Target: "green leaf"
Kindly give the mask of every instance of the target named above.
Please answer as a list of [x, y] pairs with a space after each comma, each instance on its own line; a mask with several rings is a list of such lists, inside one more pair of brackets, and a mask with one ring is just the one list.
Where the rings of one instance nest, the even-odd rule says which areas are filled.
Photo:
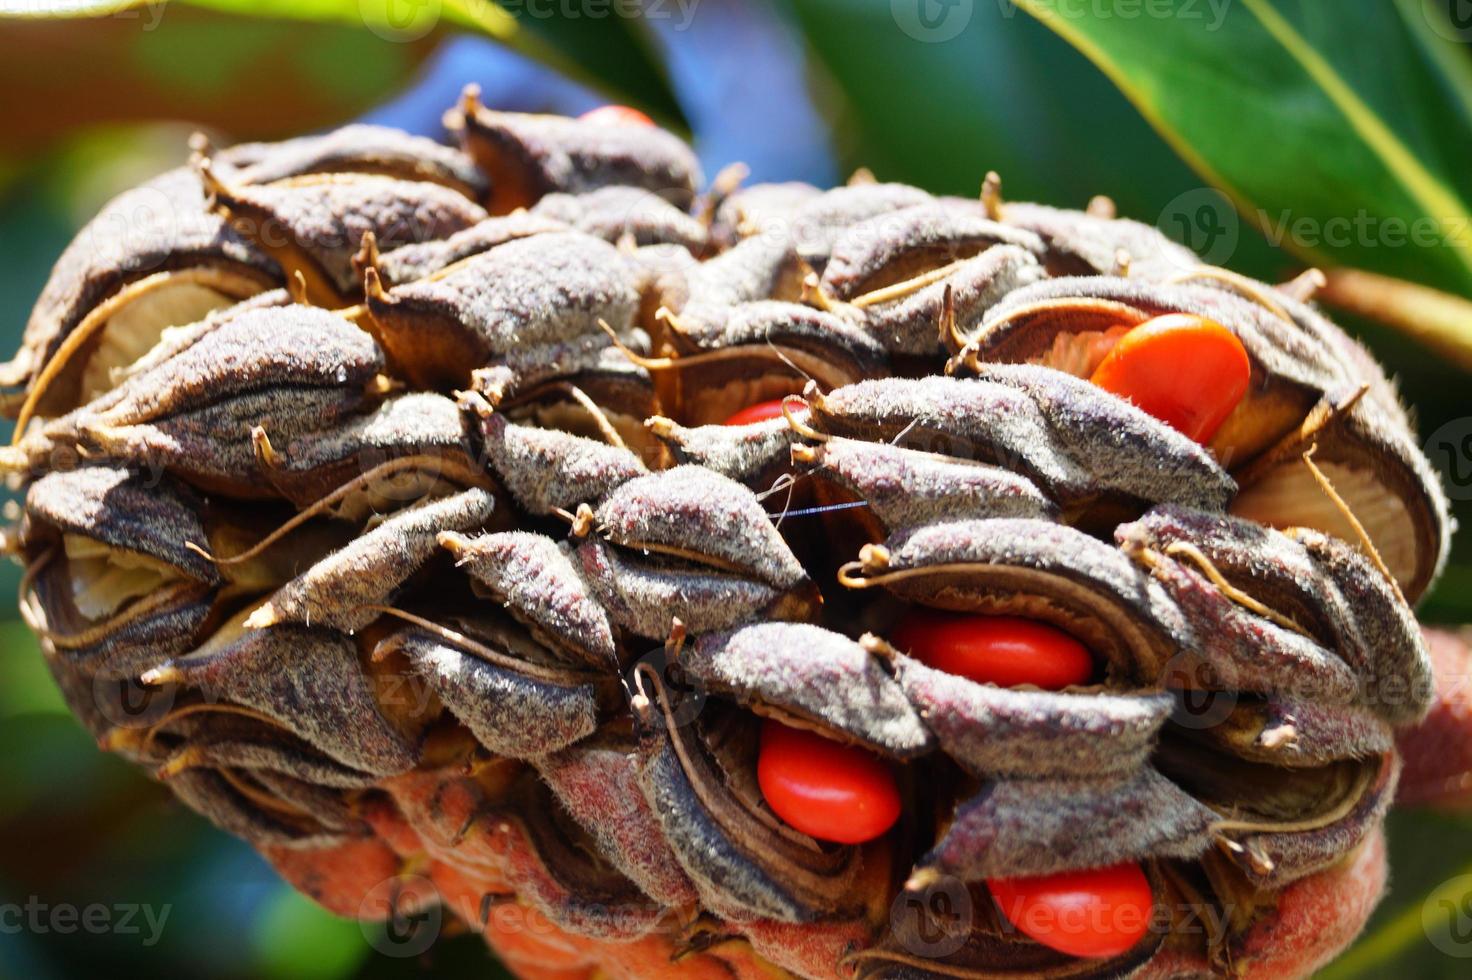
[[[610, 15], [595, 17], [576, 10], [547, 10], [518, 18], [492, 0], [175, 0], [167, 6], [192, 7], [231, 16], [221, 25], [230, 31], [241, 27], [237, 18], [254, 18], [263, 22], [302, 21], [366, 28], [362, 38], [412, 44], [451, 29], [482, 33], [620, 101], [639, 105], [664, 122], [679, 123], [679, 109], [667, 81], [650, 52], [636, 19]], [[170, 34], [180, 33], [161, 0], [39, 0], [23, 9], [1, 15], [30, 20], [53, 18], [131, 19], [149, 33], [168, 20]], [[173, 45], [169, 50], [179, 57], [175, 72], [189, 73], [191, 85], [205, 83], [227, 72], [231, 59], [261, 60], [237, 39], [235, 43], [194, 44], [183, 50]], [[351, 85], [354, 70], [327, 81]], [[372, 62], [359, 56], [352, 64], [360, 66]]]
[[[1193, 168], [1224, 193], [1273, 241], [1318, 264], [1353, 266], [1463, 294], [1472, 293], [1472, 172], [1465, 166], [1472, 93], [1463, 53], [1449, 50], [1423, 17], [1420, 0], [1323, 5], [1283, 0], [1243, 0], [1221, 9], [1219, 25], [1213, 25], [1208, 5], [1195, 0], [1175, 0], [1165, 13], [1144, 17], [1130, 0], [1099, 0], [1091, 14], [1053, 0], [1016, 1], [1093, 61]], [[1465, 336], [1446, 339], [1447, 344], [1467, 345]]]
[[337, 980], [351, 975], [370, 952], [358, 922], [336, 918], [290, 888], [281, 887], [254, 924], [253, 935], [257, 975], [284, 980]]

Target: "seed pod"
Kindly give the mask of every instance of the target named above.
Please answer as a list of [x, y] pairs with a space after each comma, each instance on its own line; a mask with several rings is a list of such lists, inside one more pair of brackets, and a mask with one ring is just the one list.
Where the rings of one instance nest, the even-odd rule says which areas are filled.
[[1323, 705], [1309, 699], [1280, 696], [1252, 697], [1242, 694], [1223, 719], [1198, 731], [1197, 736], [1225, 753], [1251, 761], [1289, 768], [1322, 766], [1347, 757], [1360, 758], [1388, 754], [1394, 742], [1394, 730], [1371, 709], [1340, 705]]
[[636, 741], [607, 730], [559, 752], [536, 759], [537, 770], [559, 802], [596, 842], [599, 853], [655, 901], [670, 909], [692, 906], [699, 898], [659, 830], [657, 819], [641, 792], [637, 780]]
[[31, 569], [22, 588], [23, 601], [50, 644], [75, 666], [107, 676], [127, 675], [184, 650], [208, 618], [222, 578], [213, 566], [186, 545], [208, 542], [194, 497], [166, 480], [157, 485], [128, 471], [98, 467], [49, 474], [32, 485], [26, 496], [26, 547]]
[[226, 769], [201, 769], [188, 770], [169, 781], [169, 788], [177, 797], [216, 826], [257, 846], [280, 846], [294, 848], [328, 847], [340, 845], [343, 839], [341, 834], [318, 823], [309, 816], [281, 803], [268, 791], [256, 785], [249, 778]]
[[678, 618], [696, 632], [725, 629], [761, 616], [777, 619], [805, 620], [813, 615], [815, 604], [810, 588], [787, 592], [757, 578], [736, 575], [693, 562], [638, 557], [591, 536], [578, 547], [576, 556], [583, 574], [614, 625], [642, 638], [660, 640], [668, 635], [672, 618]]
[[612, 185], [626, 185], [660, 193], [677, 207], [687, 207], [702, 179], [698, 162], [690, 149], [674, 136], [652, 127], [579, 121], [556, 116], [495, 112], [480, 105], [478, 89], [467, 88], [461, 106], [446, 113], [444, 123], [491, 181], [490, 211], [500, 214], [531, 205], [550, 192], [583, 193]]
[[481, 199], [487, 191], [487, 181], [465, 154], [429, 139], [388, 127], [365, 124], [352, 124], [322, 134], [302, 137], [275, 143], [238, 144], [216, 159], [227, 168], [230, 181], [242, 184], [269, 184], [313, 174], [359, 173], [440, 184], [475, 200]]
[[859, 297], [849, 315], [856, 316], [863, 329], [894, 354], [934, 356], [940, 354], [953, 332], [966, 336], [1000, 299], [1041, 279], [1044, 271], [1032, 252], [1013, 245], [996, 245], [971, 258], [900, 284]]
[[640, 422], [657, 408], [657, 396], [649, 373], [629, 358], [629, 351], [648, 351], [648, 336], [640, 329], [616, 335], [619, 346], [611, 346], [612, 337], [602, 333], [513, 350], [471, 373], [471, 389], [491, 406], [550, 427], [597, 433], [610, 441], [622, 440], [640, 447], [646, 442]]
[[1157, 757], [1157, 765], [1168, 778], [1222, 815], [1213, 830], [1231, 842], [1223, 851], [1256, 888], [1274, 889], [1334, 864], [1374, 832], [1393, 796], [1399, 764], [1393, 754], [1341, 760], [1321, 767], [1286, 770], [1197, 749], [1184, 739], [1167, 739]]
[[596, 501], [617, 486], [649, 472], [639, 458], [626, 449], [561, 431], [514, 424], [497, 412], [481, 419], [481, 439], [488, 465], [522, 508], [530, 514], [548, 515], [558, 510], [572, 511], [580, 504]]
[[593, 734], [610, 698], [607, 679], [568, 667], [558, 656], [532, 639], [526, 631], [499, 617], [488, 616], [458, 623], [449, 632], [406, 628], [395, 633], [378, 646], [378, 655], [400, 652], [427, 682], [452, 714], [470, 729], [480, 744], [501, 757], [524, 759], [556, 752]]
[[1249, 884], [1213, 854], [1202, 863], [1208, 873], [1181, 890], [1183, 900], [1195, 896], [1210, 915], [1224, 923], [1221, 929], [1202, 930], [1207, 941], [1192, 943], [1190, 949], [1164, 950], [1137, 975], [1152, 980], [1195, 972], [1220, 973], [1230, 969], [1249, 980], [1312, 975], [1358, 936], [1383, 894], [1386, 882], [1385, 834], [1377, 830], [1335, 865], [1305, 877], [1272, 894], [1269, 904], [1256, 899]]
[[[683, 322], [688, 324], [721, 323], [729, 308], [738, 304], [766, 300], [796, 301], [801, 298], [807, 267], [787, 239], [752, 238], [743, 241], [727, 251], [691, 269], [681, 279], [661, 282], [661, 305], [681, 316]], [[691, 326], [691, 330], [713, 329]]]
[[1040, 256], [1044, 243], [1033, 234], [986, 219], [981, 215], [933, 204], [923, 204], [882, 214], [848, 226], [835, 240], [821, 279], [824, 289], [844, 300], [887, 287], [960, 260], [976, 256], [997, 245], [1009, 245]]
[[494, 497], [482, 489], [470, 489], [451, 497], [410, 507], [392, 516], [316, 564], [278, 590], [246, 619], [246, 627], [258, 629], [281, 623], [326, 626], [343, 633], [353, 634], [375, 620], [394, 593], [438, 551], [437, 534], [448, 531], [467, 532], [485, 525], [494, 509]]
[[1217, 650], [1209, 669], [1239, 675], [1228, 682], [1244, 690], [1262, 690], [1253, 681], [1275, 673], [1269, 663], [1286, 642], [1322, 645], [1318, 654], [1279, 675], [1277, 690], [1324, 696], [1317, 678], [1348, 673], [1354, 680], [1323, 681], [1336, 702], [1346, 684], [1352, 684], [1358, 701], [1394, 725], [1419, 719], [1429, 704], [1432, 682], [1429, 661], [1418, 627], [1390, 584], [1365, 558], [1349, 546], [1312, 532], [1291, 537], [1247, 521], [1160, 507], [1135, 524], [1121, 525], [1115, 536], [1129, 550], [1147, 549], [1158, 580], [1210, 635], [1221, 637], [1241, 631], [1244, 644], [1234, 657]]
[[636, 245], [677, 244], [694, 253], [702, 253], [707, 245], [707, 231], [705, 226], [655, 192], [638, 187], [608, 186], [578, 195], [560, 193], [550, 194], [540, 199], [529, 213], [569, 225], [584, 233], [615, 243], [631, 238]]
[[376, 330], [390, 357], [416, 385], [465, 384], [472, 369], [519, 348], [567, 341], [580, 336], [599, 334], [599, 321], [607, 322], [617, 331], [629, 329], [638, 300], [624, 261], [614, 247], [590, 236], [565, 233], [536, 235], [511, 241], [464, 261], [440, 277], [401, 285], [386, 293], [377, 286], [376, 272], [368, 271], [368, 305]]
[[808, 580], [805, 572], [772, 525], [766, 513], [744, 486], [698, 467], [681, 467], [632, 480], [617, 487], [593, 511], [597, 528], [612, 544], [626, 549], [658, 553], [757, 578], [781, 589], [793, 589]]
[[1094, 342], [1112, 330], [1127, 329], [1164, 313], [1186, 313], [1205, 317], [1225, 326], [1241, 341], [1252, 362], [1252, 387], [1213, 443], [1219, 455], [1236, 467], [1296, 428], [1324, 393], [1352, 385], [1349, 377], [1323, 347], [1264, 306], [1237, 295], [1206, 286], [1163, 284], [1133, 277], [1091, 276], [1044, 281], [1017, 292], [991, 309], [953, 361], [956, 368], [973, 363], [1037, 361], [1088, 378], [1108, 347]]
[[480, 832], [488, 838], [488, 845], [502, 857], [506, 878], [514, 892], [556, 924], [581, 935], [627, 941], [647, 934], [663, 916], [662, 908], [642, 894], [631, 882], [596, 858], [591, 838], [559, 809], [543, 783], [530, 776], [515, 783], [504, 799], [487, 815]]
[[411, 282], [441, 273], [457, 263], [511, 241], [540, 234], [568, 231], [564, 223], [542, 215], [520, 211], [507, 215], [487, 218], [442, 239], [409, 242], [382, 254], [375, 237], [365, 238], [359, 252], [354, 259], [355, 269], [360, 277], [369, 266], [375, 268], [382, 282], [389, 287]]
[[730, 406], [755, 404], [800, 391], [809, 380], [830, 388], [884, 373], [885, 351], [866, 334], [838, 316], [795, 303], [757, 300], [715, 310], [701, 306], [701, 314], [688, 324], [682, 315], [666, 314], [669, 343], [686, 355], [663, 363], [643, 362], [656, 373], [661, 401], [684, 406], [684, 420], [696, 424], [720, 422], [730, 414]]
[[828, 736], [837, 736], [894, 757], [908, 758], [929, 752], [932, 739], [901, 687], [859, 643], [817, 626], [798, 623], [760, 623], [725, 632], [704, 634], [677, 656], [681, 671], [702, 686], [762, 711], [806, 726], [819, 725]]
[[325, 311], [295, 306], [252, 310], [229, 319], [178, 354], [131, 378], [96, 402], [51, 423], [17, 447], [17, 461], [39, 465], [60, 448], [82, 448], [95, 456], [138, 466], [160, 466], [201, 487], [236, 496], [261, 496], [270, 484], [257, 465], [249, 434], [258, 425], [286, 439], [333, 426], [364, 404], [383, 364], [373, 340], [343, 319]]
[[755, 489], [766, 489], [779, 471], [787, 471], [792, 445], [801, 438], [783, 417], [742, 425], [711, 424], [687, 427], [661, 415], [646, 420], [649, 430], [667, 446], [675, 462], [682, 465], [698, 465]]
[[651, 702], [645, 716], [649, 728], [640, 743], [640, 783], [665, 836], [700, 895], [704, 905], [721, 916], [739, 921], [756, 917], [792, 922], [809, 920], [838, 912], [858, 870], [858, 851], [851, 847], [825, 849], [774, 819], [763, 806], [753, 777], [755, 741], [749, 726], [734, 714], [717, 715], [711, 704], [697, 721], [680, 725], [658, 676], [648, 670], [639, 675]]
[[307, 298], [318, 305], [345, 306], [359, 294], [360, 279], [352, 261], [365, 235], [371, 233], [381, 251], [388, 252], [407, 243], [439, 239], [472, 226], [486, 217], [485, 211], [461, 194], [437, 184], [364, 174], [313, 174], [264, 185], [231, 185], [214, 173], [207, 160], [199, 162], [199, 172], [213, 207], [238, 233], [272, 256], [286, 272], [303, 276]]
[[1082, 641], [1089, 651], [1109, 665], [1110, 677], [1125, 682], [1150, 683], [1160, 676], [1162, 666], [1179, 649], [1192, 649], [1202, 642], [1164, 590], [1120, 552], [1075, 529], [1042, 521], [1015, 518], [933, 524], [895, 534], [883, 545], [865, 545], [858, 560], [841, 571], [841, 582], [852, 589], [881, 585], [901, 598], [946, 609], [1018, 615], [1051, 623]]
[[1037, 234], [1045, 243], [1046, 262], [1051, 276], [1108, 274], [1116, 269], [1121, 252], [1127, 255], [1131, 276], [1149, 280], [1164, 280], [1198, 266], [1200, 260], [1189, 250], [1175, 243], [1154, 227], [1133, 221], [1058, 209], [1038, 204], [1007, 202], [1001, 209], [1000, 220], [1009, 225]]
[[894, 657], [900, 686], [931, 729], [940, 748], [977, 778], [1003, 777], [1063, 780], [1128, 777], [1144, 768], [1161, 728], [1171, 713], [1174, 700], [1167, 694], [1129, 694], [1099, 690], [1070, 692], [1008, 689], [975, 682], [931, 668], [905, 655]]
[[185, 700], [147, 729], [116, 728], [107, 733], [108, 748], [143, 756], [151, 751], [155, 777], [166, 780], [180, 773], [199, 768], [247, 771], [264, 780], [273, 774], [287, 776], [305, 784], [337, 790], [364, 789], [373, 785], [376, 777], [330, 759], [299, 738], [273, 724], [265, 724], [255, 718], [210, 710], [207, 702]]
[[[1424, 458], [1406, 438], [1394, 397], [1379, 369], [1369, 367], [1339, 330], [1287, 296], [1248, 286], [1249, 296], [1201, 285], [1168, 285], [1107, 276], [1049, 281], [1017, 292], [989, 312], [976, 335], [951, 362], [956, 369], [978, 367], [984, 362], [1038, 360], [1087, 377], [1094, 360], [1079, 356], [1108, 331], [1131, 327], [1155, 315], [1178, 312], [1206, 317], [1227, 327], [1242, 343], [1252, 361], [1252, 385], [1212, 440], [1212, 453], [1232, 468], [1242, 488], [1232, 505], [1233, 512], [1278, 527], [1309, 526], [1352, 541], [1360, 537], [1343, 511], [1362, 515], [1361, 524], [1401, 586], [1413, 598], [1421, 594], [1445, 554], [1445, 502]], [[1300, 461], [1303, 452], [1315, 446], [1316, 463], [1337, 492], [1338, 500], [1325, 492], [1317, 475]]]
[[28, 322], [20, 350], [12, 361], [0, 368], [0, 385], [23, 390], [6, 400], [7, 414], [61, 415], [112, 386], [110, 374], [149, 350], [167, 328], [193, 322], [208, 313], [282, 283], [282, 272], [276, 263], [207, 210], [197, 178], [185, 168], [169, 172], [111, 201], [83, 230], [58, 260]]
[[837, 239], [847, 229], [863, 221], [898, 210], [932, 203], [934, 198], [925, 191], [907, 185], [886, 183], [852, 185], [828, 190], [805, 202], [792, 213], [792, 226], [785, 234], [795, 245], [802, 258], [821, 274]]
[[589, 587], [568, 546], [541, 535], [525, 532], [511, 532], [470, 538], [447, 531], [439, 539], [472, 578], [532, 632], [533, 637], [546, 646], [593, 667], [606, 668], [619, 660], [609, 619], [590, 595]]
[[241, 630], [239, 620], [218, 630], [205, 645], [144, 674], [144, 683], [179, 683], [201, 691], [211, 699], [220, 699], [259, 711], [333, 759], [354, 768], [381, 776], [403, 771], [414, 766], [416, 754], [409, 739], [381, 711], [350, 640], [333, 632], [285, 625], [261, 630]]
[[[147, 372], [196, 343], [224, 324], [241, 315], [258, 309], [288, 307], [294, 302], [291, 290], [283, 288], [269, 290], [218, 310], [213, 310], [197, 321], [165, 330], [159, 341], [134, 361], [110, 372], [108, 391], [135, 375]], [[101, 401], [108, 392], [99, 392], [93, 401]]]
[[1052, 519], [1058, 510], [1031, 481], [1003, 468], [888, 444], [834, 437], [811, 444], [792, 445], [791, 454], [795, 464], [813, 467], [816, 478], [834, 482], [864, 502], [868, 511], [889, 531], [946, 520], [983, 519], [1008, 517]]
[[944, 834], [920, 866], [970, 882], [989, 878], [1052, 874], [1071, 868], [1094, 868], [1151, 857], [1197, 858], [1210, 846], [1217, 815], [1150, 767], [1129, 774], [1088, 779], [1016, 779], [987, 783], [977, 795], [961, 803]]
[[1234, 483], [1199, 446], [1124, 402], [1099, 398], [1093, 387], [1054, 372], [1026, 366], [985, 368], [985, 376], [974, 380], [931, 378], [866, 381], [809, 399], [816, 425], [835, 434], [894, 442], [1016, 469], [1065, 507], [1078, 513], [1097, 505], [1168, 501], [1219, 509], [1230, 499]]
[[473, 450], [465, 418], [453, 400], [431, 393], [410, 393], [386, 399], [370, 411], [352, 417], [334, 429], [307, 432], [295, 438], [273, 438], [273, 431], [260, 424], [251, 430], [250, 437], [258, 469], [276, 492], [309, 510], [329, 502], [334, 516], [361, 521], [377, 512], [417, 500], [424, 495], [467, 486], [490, 485]]
[[787, 236], [794, 225], [793, 218], [799, 208], [822, 193], [816, 186], [800, 182], [761, 184], [738, 189], [723, 198], [715, 209], [710, 236], [724, 248], [729, 248], [745, 238], [767, 235]]

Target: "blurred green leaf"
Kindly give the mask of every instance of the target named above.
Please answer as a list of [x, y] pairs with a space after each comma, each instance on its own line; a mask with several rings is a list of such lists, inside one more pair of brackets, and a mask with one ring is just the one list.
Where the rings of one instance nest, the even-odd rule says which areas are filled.
[[[897, 7], [888, 0], [788, 0], [821, 69], [815, 88], [828, 103], [846, 165], [870, 167], [881, 179], [909, 182], [937, 192], [975, 195], [987, 170], [1000, 172], [1006, 197], [1081, 208], [1097, 193], [1114, 197], [1121, 215], [1157, 225], [1174, 237], [1181, 233], [1172, 217], [1210, 197], [1225, 216], [1234, 219], [1230, 203], [1209, 190], [1098, 69], [1062, 39], [1008, 1], [975, 3], [962, 28], [935, 38], [898, 22]], [[1232, 267], [1263, 278], [1278, 276], [1297, 261], [1251, 233], [1233, 242]]]
[[253, 941], [258, 975], [283, 980], [334, 980], [351, 975], [370, 951], [359, 924], [355, 921], [336, 918], [293, 890], [282, 886], [255, 923]]
[[69, 714], [42, 656], [35, 636], [30, 629], [18, 620], [0, 622], [0, 654], [6, 661], [4, 683], [0, 685], [0, 719], [30, 714], [49, 714], [65, 716]]
[[[168, 17], [170, 44], [154, 39], [140, 40], [149, 67], [178, 76], [173, 81], [197, 93], [220, 92], [239, 66], [257, 61], [279, 39], [275, 22], [299, 21], [346, 25], [367, 31], [331, 34], [332, 45], [316, 45], [303, 63], [304, 70], [319, 69], [310, 91], [347, 85], [351, 92], [364, 66], [378, 59], [403, 60], [407, 54], [381, 42], [411, 44], [434, 39], [447, 28], [483, 33], [619, 100], [637, 103], [667, 123], [678, 124], [679, 109], [656, 59], [652, 57], [636, 18], [584, 16], [577, 10], [552, 10], [518, 18], [491, 0], [171, 0], [168, 9], [191, 7], [228, 16], [204, 24], [226, 34], [188, 37], [161, 0], [39, 0], [23, 10], [7, 13], [16, 19], [91, 18], [93, 23], [124, 21], [150, 35]], [[335, 59], [332, 54], [353, 40], [372, 51], [355, 50], [351, 59]], [[244, 17], [261, 21], [253, 26]]]

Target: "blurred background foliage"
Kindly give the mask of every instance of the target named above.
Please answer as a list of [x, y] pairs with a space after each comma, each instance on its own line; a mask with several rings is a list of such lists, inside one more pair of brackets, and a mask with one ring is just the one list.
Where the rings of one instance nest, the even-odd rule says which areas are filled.
[[[187, 134], [202, 128], [220, 141], [281, 138], [360, 118], [439, 136], [441, 115], [467, 81], [480, 83], [488, 105], [574, 114], [611, 100], [635, 105], [693, 138], [709, 173], [743, 159], [757, 180], [838, 181], [859, 166], [942, 193], [975, 193], [986, 170], [1000, 171], [1008, 196], [1081, 208], [1097, 192], [1224, 265], [1273, 281], [1319, 263], [1332, 271], [1329, 298], [1347, 309], [1392, 305], [1390, 323], [1339, 316], [1397, 376], [1466, 524], [1472, 521], [1472, 413], [1464, 370], [1472, 361], [1472, 261], [1472, 53], [1466, 0], [514, 0], [174, 0], [0, 0], [0, 59], [0, 296], [0, 348], [13, 349], [52, 262], [78, 227], [112, 194], [184, 159]], [[73, 934], [0, 925], [0, 975], [46, 978], [95, 972], [316, 978], [495, 975], [477, 938], [450, 934], [413, 959], [375, 953], [374, 930], [332, 918], [286, 888], [250, 849], [187, 813], [140, 773], [99, 751], [67, 715], [26, 630], [10, 618], [0, 633], [0, 904], [143, 905], [169, 912], [160, 934]], [[1426, 897], [1448, 878], [1472, 872], [1472, 824], [1457, 818], [1398, 812], [1391, 819], [1393, 886], [1364, 940], [1326, 975], [1465, 977], [1466, 964], [1427, 945], [1420, 918]], [[1420, 609], [1426, 622], [1472, 623], [1472, 538], [1464, 536], [1439, 587]], [[1335, 267], [1358, 268], [1394, 279], [1340, 276]]]

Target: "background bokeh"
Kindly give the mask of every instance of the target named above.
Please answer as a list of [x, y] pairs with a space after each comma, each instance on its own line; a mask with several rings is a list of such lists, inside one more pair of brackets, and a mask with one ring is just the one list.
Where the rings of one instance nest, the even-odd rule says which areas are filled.
[[[1209, 53], [1228, 43], [1239, 8], [1276, 8], [1338, 64], [1434, 171], [1456, 170], [1452, 192], [1466, 197], [1472, 178], [1472, 62], [1465, 0], [1078, 0], [1022, 5], [1052, 9], [1051, 27], [1009, 0], [533, 0], [504, 5], [516, 19], [504, 22], [489, 2], [405, 0], [168, 4], [0, 2], [0, 14], [39, 8], [87, 8], [79, 20], [0, 20], [0, 349], [12, 350], [53, 261], [79, 225], [112, 194], [184, 159], [187, 134], [202, 127], [218, 140], [281, 138], [362, 117], [432, 135], [464, 83], [479, 82], [488, 105], [575, 114], [616, 97], [691, 135], [710, 174], [736, 159], [748, 163], [756, 180], [840, 181], [857, 166], [942, 193], [975, 193], [986, 170], [1001, 171], [1008, 196], [1081, 207], [1097, 192], [1113, 196], [1122, 214], [1155, 224], [1227, 266], [1270, 280], [1295, 275], [1315, 248], [1299, 231], [1282, 240], [1296, 203], [1279, 195], [1266, 232], [1234, 210], [1191, 145], [1269, 145], [1274, 166], [1314, 171], [1332, 147], [1292, 128], [1292, 96], [1248, 66], [1222, 58], [1221, 126], [1201, 108], [1166, 140], [1098, 64], [1081, 54], [1070, 31], [1094, 18], [1173, 17]], [[97, 972], [233, 977], [496, 976], [478, 939], [449, 929], [426, 951], [407, 956], [375, 927], [334, 919], [285, 887], [251, 850], [186, 811], [140, 772], [100, 752], [70, 719], [9, 602], [0, 611], [0, 976], [61, 977]], [[1472, 873], [1472, 820], [1401, 812], [1391, 819], [1393, 886], [1362, 944], [1329, 971], [1334, 976], [1469, 976], [1472, 944], [1440, 949], [1427, 942], [1422, 910], [1439, 896], [1466, 903], [1458, 876]], [[1444, 342], [1432, 349], [1391, 328], [1342, 316], [1397, 376], [1466, 524], [1472, 521], [1472, 404], [1467, 376]], [[1455, 290], [1440, 251], [1373, 237], [1356, 245], [1353, 263]], [[1472, 623], [1472, 540], [1462, 539], [1442, 584], [1421, 608], [1426, 622]], [[1334, 189], [1345, 216], [1376, 208], [1386, 197], [1374, 174]], [[1457, 118], [1441, 116], [1427, 89], [1463, 106]], [[470, 28], [519, 29], [509, 46]], [[19, 572], [7, 567], [0, 585], [13, 591]], [[1371, 46], [1352, 39], [1365, 30], [1379, 34]], [[1387, 9], [1400, 27], [1381, 29]]]

